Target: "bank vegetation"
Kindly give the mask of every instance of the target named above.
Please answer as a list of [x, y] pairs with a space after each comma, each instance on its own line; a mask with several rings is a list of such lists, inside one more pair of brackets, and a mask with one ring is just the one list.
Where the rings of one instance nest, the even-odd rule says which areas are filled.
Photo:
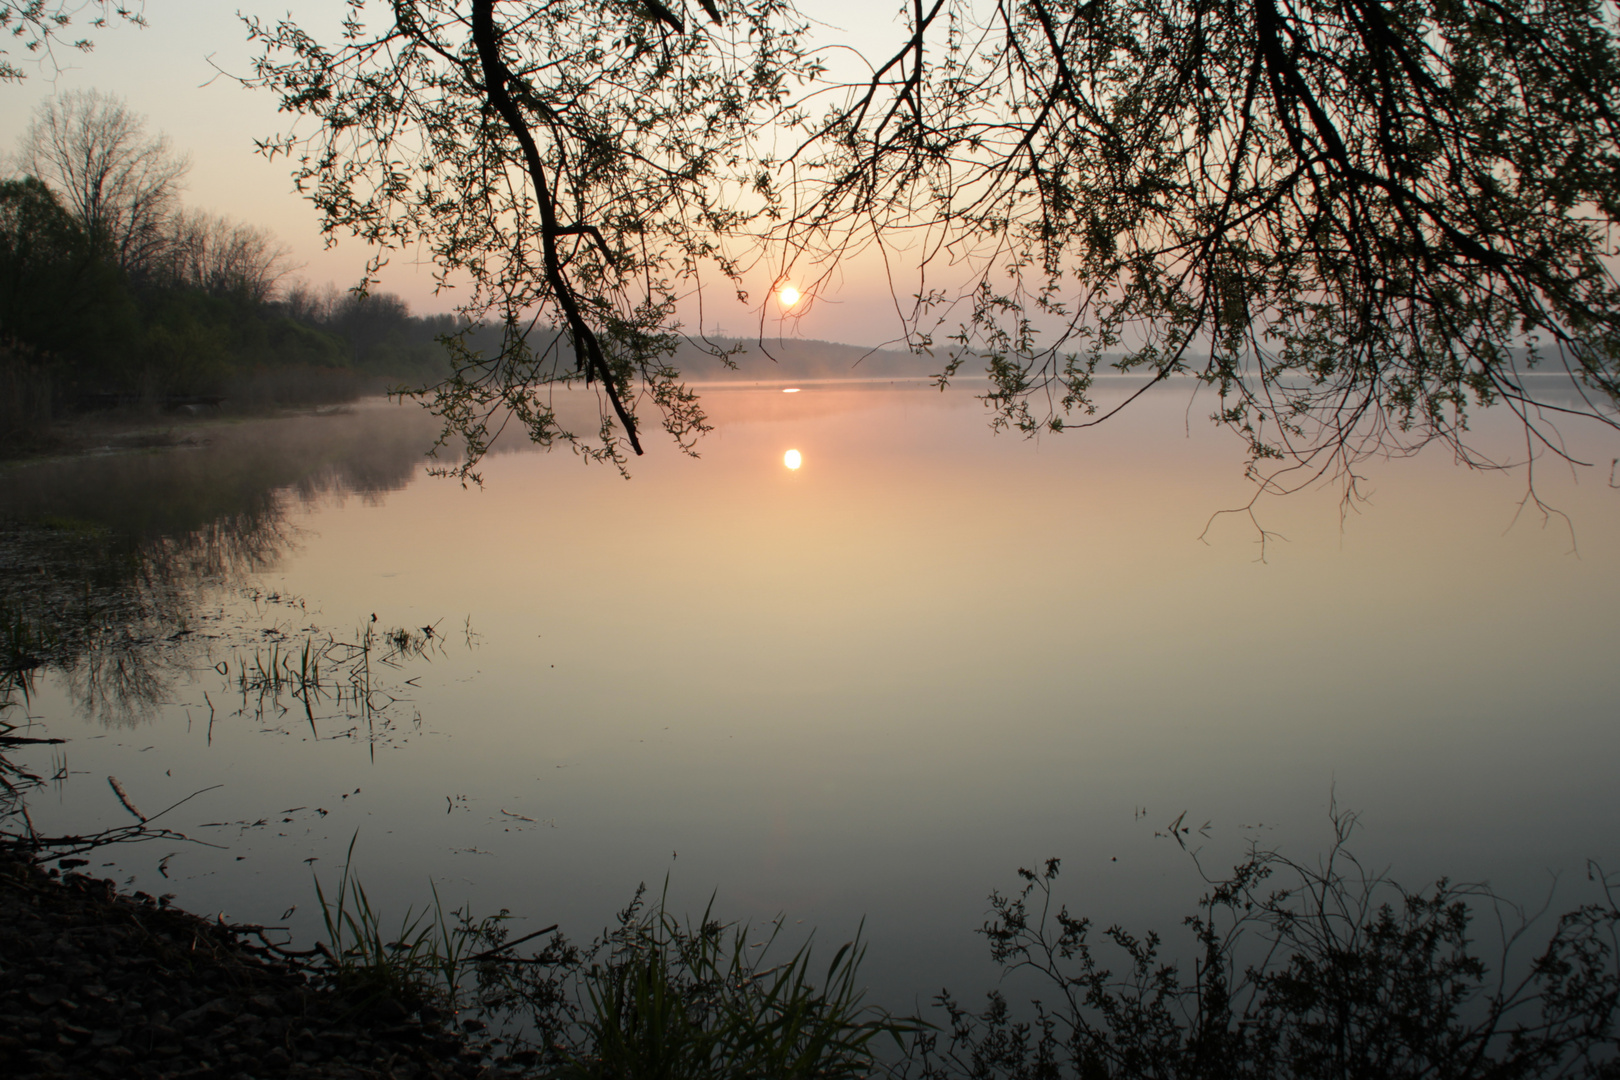
[[352, 400], [366, 391], [435, 381], [447, 368], [441, 337], [460, 329], [451, 316], [416, 316], [398, 296], [314, 287], [292, 277], [286, 250], [264, 229], [183, 205], [180, 193], [188, 162], [114, 96], [93, 92], [71, 92], [42, 105], [14, 156], [19, 175], [0, 181], [0, 452], [49, 448], [62, 421], [89, 415], [247, 411]]

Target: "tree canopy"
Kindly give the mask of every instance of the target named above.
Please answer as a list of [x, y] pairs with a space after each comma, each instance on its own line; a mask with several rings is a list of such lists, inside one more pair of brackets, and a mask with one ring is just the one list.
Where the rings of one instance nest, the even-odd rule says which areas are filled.
[[93, 91], [71, 91], [42, 103], [22, 138], [18, 156], [27, 173], [46, 182], [60, 194], [93, 241], [125, 270], [140, 271], [156, 261], [164, 250], [166, 229], [173, 216], [189, 160], [172, 152], [168, 138], [147, 134], [145, 120], [114, 95]]
[[[0, 33], [50, 68], [55, 68], [57, 48], [87, 52], [93, 48], [93, 39], [85, 32], [104, 29], [116, 20], [144, 26], [144, 0], [0, 0]], [[11, 51], [0, 46], [0, 82], [18, 82], [26, 77], [26, 71], [11, 61]]]
[[[1021, 0], [979, 5], [910, 0], [893, 55], [873, 60], [869, 79], [835, 79], [793, 8], [778, 0], [667, 6], [657, 0], [351, 0], [341, 41], [324, 43], [291, 22], [249, 24], [263, 51], [254, 80], [313, 123], [262, 144], [289, 158], [331, 232], [354, 232], [385, 250], [424, 245], [441, 274], [474, 281], [464, 312], [508, 327], [500, 350], [456, 352], [457, 375], [428, 393], [450, 430], [468, 436], [469, 469], [487, 444], [493, 416], [515, 415], [542, 444], [561, 439], [616, 461], [643, 448], [637, 406], [651, 401], [683, 448], [706, 427], [701, 409], [669, 362], [679, 331], [674, 304], [709, 271], [740, 289], [742, 260], [763, 246], [792, 266], [821, 268], [812, 298], [839, 257], [876, 244], [920, 275], [903, 319], [912, 345], [939, 355], [941, 380], [982, 364], [997, 423], [1030, 433], [1098, 422], [1091, 384], [1101, 370], [1197, 376], [1220, 394], [1215, 419], [1241, 431], [1254, 458], [1309, 477], [1441, 437], [1462, 446], [1470, 407], [1506, 401], [1534, 440], [1559, 448], [1547, 418], [1572, 410], [1537, 399], [1524, 376], [1538, 364], [1569, 375], [1586, 399], [1579, 411], [1611, 424], [1620, 390], [1620, 293], [1609, 261], [1620, 193], [1616, 4], [1596, 0]], [[545, 391], [577, 379], [597, 386], [604, 402], [599, 432], [563, 431]]]

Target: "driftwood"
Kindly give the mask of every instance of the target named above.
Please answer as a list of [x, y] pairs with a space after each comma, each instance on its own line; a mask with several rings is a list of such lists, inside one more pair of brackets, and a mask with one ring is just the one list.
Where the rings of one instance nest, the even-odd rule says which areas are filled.
[[109, 783], [127, 810], [139, 820], [133, 824], [117, 826], [91, 833], [48, 836], [40, 834], [35, 827], [25, 805], [19, 801], [13, 810], [26, 827], [20, 832], [0, 828], [0, 843], [12, 844], [27, 850], [42, 858], [72, 856], [114, 844], [138, 842], [154, 839], [170, 839], [222, 849], [219, 845], [196, 839], [176, 830], [161, 826], [152, 826], [152, 822], [199, 795], [223, 786], [213, 785], [195, 792], [148, 817], [136, 810], [114, 777], [108, 777]]
[[28, 792], [44, 785], [43, 778], [12, 762], [7, 752], [15, 747], [31, 745], [59, 745], [66, 741], [60, 738], [38, 738], [15, 735], [13, 726], [0, 732], [0, 803], [0, 844], [27, 851], [37, 858], [45, 859], [75, 856], [109, 845], [160, 839], [174, 840], [214, 847], [220, 846], [196, 839], [176, 830], [152, 823], [197, 796], [222, 786], [214, 785], [195, 792], [152, 815], [141, 813], [116, 777], [108, 776], [108, 784], [125, 809], [136, 819], [135, 823], [112, 827], [87, 834], [43, 835], [36, 828], [27, 809], [26, 796]]

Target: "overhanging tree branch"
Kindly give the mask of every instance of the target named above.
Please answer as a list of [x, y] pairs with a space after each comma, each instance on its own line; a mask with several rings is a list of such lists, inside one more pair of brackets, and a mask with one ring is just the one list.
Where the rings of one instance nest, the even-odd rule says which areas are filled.
[[[580, 368], [586, 372], [588, 380], [599, 379], [636, 455], [643, 453], [633, 416], [625, 408], [621, 390], [605, 360], [595, 332], [584, 319], [572, 285], [564, 275], [556, 242], [560, 235], [584, 232], [593, 235], [609, 259], [612, 255], [594, 227], [586, 226], [563, 230], [556, 221], [556, 208], [541, 158], [532, 133], [506, 87], [510, 75], [500, 54], [500, 46], [493, 18], [494, 0], [473, 0], [471, 28], [482, 69], [485, 89], [491, 102], [522, 149], [525, 166], [534, 188], [542, 222], [541, 237], [546, 275], [564, 315], [578, 355]], [[665, 10], [653, 0], [646, 0], [656, 13]], [[684, 28], [675, 20], [677, 33]]]
[[[1214, 418], [1241, 433], [1254, 459], [1347, 474], [1359, 457], [1466, 438], [1466, 411], [1501, 398], [1504, 374], [1549, 360], [1592, 395], [1591, 416], [1610, 425], [1620, 381], [1620, 299], [1606, 236], [1620, 221], [1620, 9], [1613, 0], [1011, 0], [985, 5], [908, 0], [898, 47], [855, 84], [830, 85], [790, 7], [775, 0], [699, 1], [708, 25], [660, 0], [392, 0], [388, 26], [368, 31], [360, 0], [343, 43], [328, 49], [291, 24], [250, 25], [266, 51], [256, 78], [319, 130], [265, 143], [289, 156], [328, 224], [382, 248], [428, 244], [443, 282], [472, 278], [468, 318], [497, 317], [508, 332], [499, 356], [452, 347], [456, 374], [424, 392], [475, 461], [501, 422], [516, 418], [534, 439], [621, 461], [621, 441], [642, 452], [635, 404], [651, 399], [684, 449], [706, 424], [671, 363], [677, 298], [711, 265], [741, 288], [732, 242], [756, 238], [823, 267], [875, 245], [887, 266], [917, 269], [915, 303], [896, 305], [912, 343], [952, 342], [941, 378], [982, 363], [995, 424], [1030, 433], [1095, 422], [1091, 380], [1103, 370], [1198, 377], [1221, 396]], [[543, 393], [576, 377], [603, 389], [599, 450], [564, 428]], [[942, 291], [938, 267], [948, 261], [961, 280]], [[770, 149], [785, 130], [797, 139], [780, 158]], [[575, 364], [556, 363], [565, 338]]]
[[[956, 9], [972, 30], [940, 36], [941, 53], [920, 79], [855, 87], [855, 106], [828, 119], [836, 141], [801, 146], [797, 214], [783, 222], [778, 236], [796, 250], [860, 229], [879, 245], [926, 230], [971, 270], [955, 299], [935, 293], [908, 328], [927, 347], [942, 307], [962, 311], [946, 375], [965, 362], [985, 364], [996, 422], [1028, 432], [1076, 426], [1074, 412], [1091, 418], [1090, 378], [1101, 368], [1199, 376], [1223, 395], [1216, 419], [1242, 432], [1254, 456], [1349, 467], [1362, 456], [1466, 438], [1465, 408], [1498, 400], [1499, 373], [1547, 358], [1596, 395], [1589, 416], [1613, 427], [1620, 348], [1620, 293], [1609, 265], [1608, 233], [1620, 220], [1620, 129], [1613, 120], [1620, 88], [1620, 8], [1604, 0], [1418, 0], [1391, 5], [1364, 0], [1119, 0], [1029, 0], [982, 15]], [[903, 106], [913, 122], [891, 130], [886, 120]], [[922, 55], [911, 40], [896, 59]]]

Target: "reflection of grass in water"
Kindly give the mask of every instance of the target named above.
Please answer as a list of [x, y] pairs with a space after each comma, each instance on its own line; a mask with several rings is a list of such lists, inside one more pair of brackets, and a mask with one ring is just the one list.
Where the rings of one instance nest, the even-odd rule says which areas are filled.
[[[319, 738], [316, 709], [336, 708], [348, 720], [373, 722], [400, 701], [378, 669], [396, 670], [411, 659], [428, 659], [442, 651], [442, 639], [433, 625], [414, 630], [402, 627], [380, 630], [369, 624], [356, 632], [353, 640], [341, 640], [329, 634], [307, 633], [300, 642], [284, 648], [283, 641], [274, 641], [266, 648], [256, 648], [251, 656], [237, 656], [235, 683], [242, 700], [241, 714], [252, 713], [262, 721], [271, 715], [284, 716], [297, 707], [303, 712], [312, 734]], [[222, 662], [218, 667], [222, 674], [230, 674], [230, 662]], [[375, 737], [375, 726], [368, 729]]]
[[202, 652], [218, 639], [272, 633], [277, 639], [232, 664], [245, 711], [282, 714], [293, 701], [314, 728], [318, 710], [333, 705], [353, 719], [373, 720], [398, 701], [382, 673], [442, 647], [434, 628], [362, 628], [348, 641], [311, 631], [296, 645], [282, 640], [280, 630], [258, 628], [266, 606], [283, 604], [283, 598], [238, 585], [253, 613], [233, 617], [220, 611], [198, 613], [202, 601], [266, 566], [294, 535], [279, 513], [218, 522], [210, 529], [133, 548], [110, 531], [96, 527], [67, 530], [41, 524], [0, 526], [0, 546], [10, 544], [12, 553], [0, 575], [0, 684], [24, 691], [34, 671], [49, 667], [63, 672], [83, 713], [110, 725], [139, 723], [170, 695], [175, 677], [203, 665]]
[[[184, 535], [139, 542], [90, 522], [58, 516], [31, 523], [0, 523], [0, 685], [26, 694], [32, 674], [45, 667], [62, 671], [83, 714], [113, 726], [139, 723], [170, 696], [175, 678], [204, 665], [203, 653], [213, 642], [272, 634], [276, 640], [233, 663], [244, 709], [263, 718], [298, 706], [314, 731], [319, 711], [334, 707], [352, 719], [374, 722], [397, 702], [392, 680], [378, 677], [413, 658], [424, 658], [443, 646], [434, 628], [362, 628], [347, 640], [309, 630], [300, 643], [289, 644], [277, 628], [262, 629], [258, 620], [287, 600], [246, 585], [297, 538], [280, 501], [271, 499], [252, 513], [242, 513]], [[253, 613], [236, 615], [204, 604], [234, 585]]]
[[19, 607], [0, 606], [0, 706], [4, 702], [6, 688], [27, 692], [30, 673], [45, 663], [45, 658], [57, 650], [58, 640], [48, 627], [42, 625]]

